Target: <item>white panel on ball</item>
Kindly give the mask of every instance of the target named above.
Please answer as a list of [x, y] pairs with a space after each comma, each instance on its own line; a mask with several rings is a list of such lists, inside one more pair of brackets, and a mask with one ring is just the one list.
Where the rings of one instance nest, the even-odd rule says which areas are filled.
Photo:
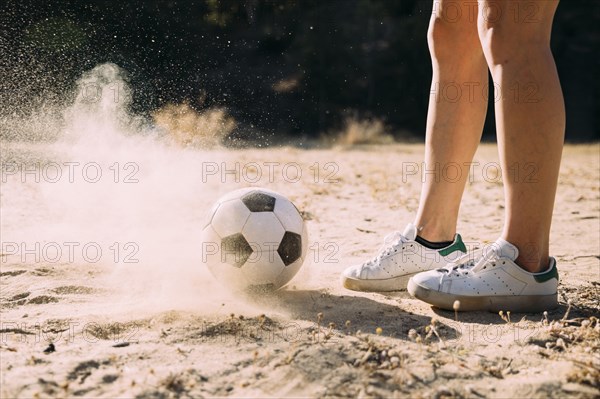
[[275, 204], [274, 212], [277, 217], [281, 222], [286, 231], [295, 232], [293, 233], [301, 234], [302, 232], [303, 221], [302, 217], [294, 205], [288, 200], [284, 198], [278, 197]]
[[267, 251], [255, 254], [243, 265], [241, 269], [247, 281], [252, 285], [272, 285], [275, 289], [280, 287], [280, 285], [276, 283], [279, 276], [285, 267], [277, 252]]
[[213, 205], [205, 215], [203, 228], [205, 228], [211, 224], [214, 214], [221, 204], [221, 202], [218, 202], [214, 204]]
[[221, 237], [219, 236], [211, 225], [208, 225], [202, 232], [202, 244], [201, 249], [202, 261], [208, 264], [216, 263], [221, 261]]
[[252, 212], [242, 230], [243, 235], [244, 235], [253, 248], [257, 246], [264, 251], [270, 248], [276, 250], [279, 243], [280, 243], [285, 231], [279, 220], [277, 218], [272, 212]]
[[236, 198], [221, 203], [213, 216], [211, 224], [219, 235], [223, 238], [230, 235], [241, 232], [251, 213], [250, 211], [243, 203], [240, 199]]
[[277, 286], [281, 287], [289, 283], [298, 272], [303, 263], [303, 259], [299, 257], [299, 259], [292, 263], [287, 266], [285, 266], [282, 272], [277, 279]]

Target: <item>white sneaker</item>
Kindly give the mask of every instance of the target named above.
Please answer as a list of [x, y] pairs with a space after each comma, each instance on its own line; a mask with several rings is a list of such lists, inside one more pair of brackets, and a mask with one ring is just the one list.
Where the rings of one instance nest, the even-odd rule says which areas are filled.
[[381, 292], [386, 291], [404, 290], [410, 277], [420, 272], [444, 266], [453, 260], [457, 259], [466, 253], [466, 248], [459, 234], [456, 234], [454, 241], [447, 247], [440, 249], [430, 249], [415, 241], [417, 230], [413, 224], [408, 224], [403, 233], [395, 232], [385, 238], [384, 245], [377, 257], [365, 263], [347, 268], [342, 274], [342, 283], [344, 287], [352, 290]]
[[479, 251], [479, 255], [470, 254], [443, 268], [420, 273], [411, 278], [408, 284], [408, 291], [413, 296], [439, 308], [452, 310], [455, 300], [460, 301], [459, 311], [476, 310], [526, 312], [536, 312], [553, 309], [558, 305], [557, 297], [558, 274], [555, 259], [551, 257], [548, 270], [540, 273], [530, 273], [520, 267], [514, 262], [518, 255], [518, 248], [503, 239], [499, 239], [491, 246]]

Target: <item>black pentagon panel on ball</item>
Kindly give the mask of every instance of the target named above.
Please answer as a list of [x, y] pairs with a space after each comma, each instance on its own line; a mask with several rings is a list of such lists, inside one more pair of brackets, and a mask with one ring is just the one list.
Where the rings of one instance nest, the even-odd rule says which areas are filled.
[[254, 191], [243, 196], [242, 201], [247, 207], [251, 212], [271, 212], [274, 210], [276, 198], [274, 197], [262, 192]]
[[237, 233], [232, 235], [222, 238], [221, 243], [221, 259], [223, 262], [239, 268], [242, 267], [251, 255], [253, 250], [249, 243], [241, 233]]
[[285, 266], [287, 266], [291, 264], [300, 258], [302, 250], [301, 236], [295, 233], [286, 231], [280, 243], [277, 251], [281, 258]]

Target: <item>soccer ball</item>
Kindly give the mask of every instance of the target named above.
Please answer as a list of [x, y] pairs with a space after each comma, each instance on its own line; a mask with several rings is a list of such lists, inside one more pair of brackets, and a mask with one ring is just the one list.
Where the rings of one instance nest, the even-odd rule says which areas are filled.
[[283, 196], [273, 191], [261, 188], [246, 188], [231, 192], [219, 199], [209, 212], [203, 232], [202, 245], [202, 259], [210, 271], [220, 282], [236, 291], [276, 290], [288, 283], [297, 273], [304, 261], [308, 245], [308, 236], [305, 224], [300, 213], [293, 203]]

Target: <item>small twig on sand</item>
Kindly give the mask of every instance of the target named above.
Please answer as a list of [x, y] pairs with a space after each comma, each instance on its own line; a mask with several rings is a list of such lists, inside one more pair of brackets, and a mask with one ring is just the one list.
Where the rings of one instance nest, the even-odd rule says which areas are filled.
[[571, 300], [569, 300], [567, 301], [568, 307], [565, 313], [566, 314], [562, 317], [561, 321], [565, 321], [568, 317], [569, 314], [572, 307], [572, 303]]
[[437, 322], [437, 320], [433, 318], [432, 318], [430, 326], [429, 326], [431, 330], [436, 336], [439, 340], [444, 348], [446, 347], [446, 345], [444, 341], [439, 334], [436, 329], [435, 325]]

